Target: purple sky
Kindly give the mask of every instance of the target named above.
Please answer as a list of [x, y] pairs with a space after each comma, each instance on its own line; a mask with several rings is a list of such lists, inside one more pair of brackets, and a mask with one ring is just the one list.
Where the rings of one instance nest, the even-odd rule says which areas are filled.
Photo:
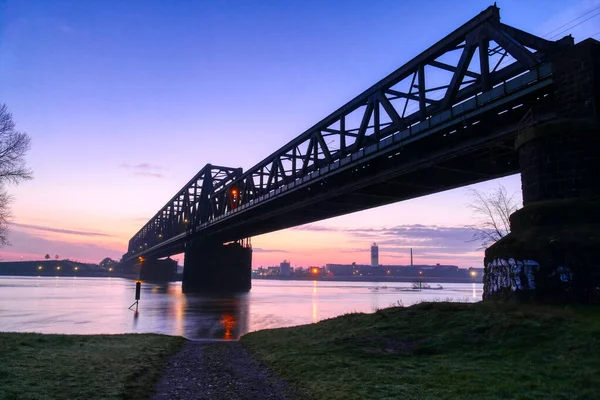
[[[36, 179], [8, 189], [14, 195], [11, 246], [0, 250], [0, 259], [37, 259], [48, 253], [81, 260], [98, 261], [107, 255], [118, 259], [126, 250], [127, 240], [206, 163], [248, 168], [490, 5], [490, 1], [428, 2], [371, 1], [118, 1], [0, 0], [0, 101], [8, 105], [20, 130], [28, 132], [34, 142], [28, 160]], [[481, 266], [482, 256], [463, 227], [471, 222], [465, 188], [451, 191], [253, 238], [255, 266], [276, 264], [285, 257], [297, 266], [335, 262], [368, 263], [370, 242], [380, 242], [381, 263], [402, 264], [408, 262], [408, 248], [414, 247], [416, 261], [450, 263], [465, 266]], [[504, 23], [540, 35], [561, 33], [560, 26], [599, 6], [600, 1], [530, 1], [498, 1]], [[600, 33], [599, 9], [576, 21], [582, 23], [569, 31], [578, 41]], [[510, 193], [521, 190], [518, 175], [501, 180]], [[498, 186], [496, 181], [476, 186], [484, 190]]]

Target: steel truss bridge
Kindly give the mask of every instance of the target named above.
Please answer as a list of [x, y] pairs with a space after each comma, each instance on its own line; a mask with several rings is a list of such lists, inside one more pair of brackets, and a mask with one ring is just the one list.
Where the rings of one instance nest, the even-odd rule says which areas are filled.
[[223, 243], [446, 190], [519, 172], [514, 143], [515, 134], [527, 123], [553, 119], [553, 59], [565, 49], [575, 44], [570, 36], [554, 41], [546, 40], [500, 22], [499, 8], [491, 6], [469, 21], [246, 171], [240, 169], [207, 164], [132, 237], [124, 261], [140, 257], [162, 257], [183, 252], [187, 242], [194, 238], [209, 238]]

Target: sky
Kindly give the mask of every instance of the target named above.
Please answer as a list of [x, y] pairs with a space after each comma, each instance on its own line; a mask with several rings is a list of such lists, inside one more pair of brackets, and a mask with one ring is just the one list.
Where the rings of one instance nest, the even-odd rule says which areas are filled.
[[[9, 107], [19, 130], [29, 133], [33, 144], [26, 158], [35, 179], [8, 188], [13, 198], [10, 246], [0, 249], [0, 260], [36, 260], [47, 253], [81, 261], [98, 262], [106, 256], [118, 259], [126, 252], [128, 240], [206, 163], [249, 168], [490, 5], [490, 1], [469, 0], [458, 2], [439, 1], [415, 2], [387, 0], [371, 1], [154, 1], [0, 0], [0, 101]], [[407, 264], [412, 246], [416, 263], [482, 266], [483, 256], [466, 226], [473, 224], [468, 188], [461, 188], [252, 238], [254, 267], [279, 264], [285, 258], [295, 266], [322, 265], [326, 263], [369, 263], [370, 242], [379, 243], [381, 264]], [[591, 36], [600, 38], [600, 0], [498, 1], [502, 22], [540, 36], [571, 33], [577, 42]], [[474, 186], [485, 193], [501, 184], [520, 197], [520, 177], [516, 175]]]

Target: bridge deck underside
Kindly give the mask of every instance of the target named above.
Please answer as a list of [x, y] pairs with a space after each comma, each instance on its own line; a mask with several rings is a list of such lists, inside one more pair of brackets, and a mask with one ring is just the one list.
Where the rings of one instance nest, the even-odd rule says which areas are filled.
[[447, 128], [404, 145], [400, 144], [370, 158], [366, 157], [319, 179], [312, 179], [310, 183], [283, 193], [200, 229], [177, 238], [170, 243], [146, 250], [141, 254], [161, 257], [185, 251], [185, 242], [195, 237], [224, 242], [245, 238], [367, 209], [439, 192], [471, 184], [518, 173], [519, 167], [514, 146], [514, 141], [520, 122], [531, 107], [535, 107], [538, 112], [538, 118], [552, 118], [551, 110], [552, 98], [551, 91], [546, 89], [533, 93], [470, 120], [459, 120]]

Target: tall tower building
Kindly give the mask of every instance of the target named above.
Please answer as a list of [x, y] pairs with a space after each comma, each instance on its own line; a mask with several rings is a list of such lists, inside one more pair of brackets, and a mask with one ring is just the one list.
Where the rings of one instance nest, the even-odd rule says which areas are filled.
[[280, 263], [280, 275], [283, 276], [291, 276], [291, 272], [292, 272], [290, 264], [290, 262], [286, 260], [284, 260], [284, 261]]
[[379, 266], [378, 253], [378, 247], [376, 243], [373, 243], [371, 247], [371, 266], [374, 267]]

